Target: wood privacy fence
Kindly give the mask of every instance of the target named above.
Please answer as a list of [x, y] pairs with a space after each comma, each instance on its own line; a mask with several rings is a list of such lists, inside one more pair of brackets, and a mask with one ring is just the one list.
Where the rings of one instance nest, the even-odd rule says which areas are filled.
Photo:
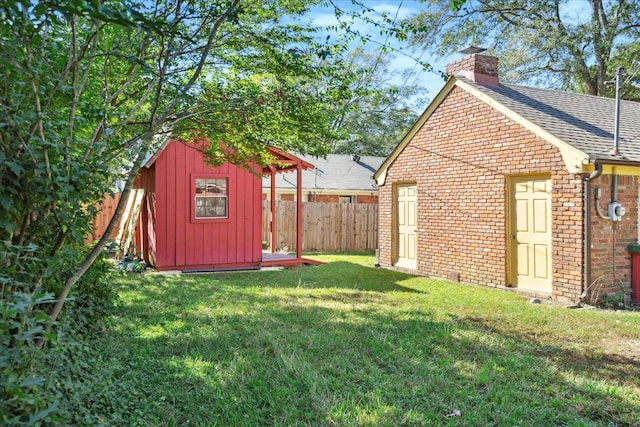
[[[303, 232], [303, 251], [318, 251], [322, 252], [343, 251], [356, 251], [375, 250], [377, 246], [378, 222], [378, 204], [338, 203], [323, 203], [303, 202], [302, 212]], [[276, 205], [276, 249], [286, 248], [290, 251], [296, 250], [296, 202], [277, 200]], [[262, 238], [263, 242], [270, 242], [270, 200], [263, 200], [263, 227]]]
[[[100, 239], [105, 232], [115, 212], [116, 207], [121, 197], [122, 193], [115, 193], [114, 196], [107, 194], [105, 194], [103, 201], [98, 207], [99, 211], [98, 215], [94, 218], [93, 225], [93, 232], [90, 238], [93, 241]], [[118, 231], [117, 225], [111, 233], [111, 239], [115, 239]]]

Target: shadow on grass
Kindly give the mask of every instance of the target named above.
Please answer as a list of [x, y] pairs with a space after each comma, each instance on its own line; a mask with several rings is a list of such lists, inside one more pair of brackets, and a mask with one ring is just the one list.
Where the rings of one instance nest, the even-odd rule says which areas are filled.
[[640, 368], [630, 360], [603, 358], [591, 362], [587, 356], [545, 343], [515, 329], [498, 327], [487, 318], [447, 314], [430, 307], [429, 287], [416, 289], [400, 284], [412, 276], [340, 262], [325, 266], [276, 272], [219, 274], [202, 276], [144, 276], [123, 285], [123, 291], [133, 294], [114, 323], [113, 334], [105, 338], [104, 348], [118, 348], [120, 360], [130, 368], [122, 378], [113, 378], [118, 392], [131, 395], [131, 414], [138, 412], [143, 425], [402, 425], [633, 425], [640, 421], [640, 397], [637, 385], [628, 385], [631, 379], [640, 377]]
[[506, 327], [499, 327], [495, 323], [486, 319], [475, 317], [469, 317], [459, 320], [460, 323], [487, 334], [500, 336], [530, 347], [536, 356], [549, 359], [560, 365], [573, 371], [586, 373], [597, 372], [599, 377], [619, 383], [628, 383], [634, 386], [638, 387], [637, 379], [640, 378], [640, 361], [631, 358], [620, 354], [604, 354], [600, 352], [593, 353], [576, 351], [571, 351], [556, 345], [551, 345], [538, 339], [534, 336], [520, 334]]
[[[163, 294], [163, 298], [199, 298], [210, 292], [224, 292], [231, 288], [236, 288], [240, 290], [247, 288], [264, 287], [271, 288], [346, 289], [365, 292], [400, 292], [421, 293], [425, 292], [400, 284], [413, 276], [403, 273], [341, 261], [318, 266], [306, 266], [276, 271], [228, 272], [201, 274], [177, 275], [159, 275], [131, 276], [131, 282], [137, 284], [141, 282], [154, 283], [152, 287], [136, 285], [136, 290], [141, 294], [154, 299], [159, 293]], [[173, 296], [164, 293], [170, 290], [176, 294]], [[173, 286], [176, 281], [182, 284], [178, 287]], [[130, 280], [124, 279], [125, 284]]]

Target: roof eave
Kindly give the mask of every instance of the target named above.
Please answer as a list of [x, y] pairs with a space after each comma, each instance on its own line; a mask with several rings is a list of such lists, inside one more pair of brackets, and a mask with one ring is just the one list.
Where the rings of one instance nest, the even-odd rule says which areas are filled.
[[167, 135], [164, 140], [153, 153], [141, 166], [142, 167], [146, 168], [150, 168], [155, 162], [166, 148], [172, 140], [171, 135]]
[[596, 164], [608, 165], [617, 166], [640, 166], [640, 162], [626, 159], [615, 159], [597, 158], [591, 159], [591, 163]]
[[450, 77], [449, 79], [440, 91], [418, 119], [405, 135], [386, 159], [374, 174], [373, 177], [378, 186], [384, 185], [388, 168], [404, 149], [423, 125], [447, 96], [454, 86], [457, 80], [455, 77]]
[[489, 95], [479, 90], [471, 84], [458, 79], [455, 85], [466, 91], [512, 120], [559, 149], [567, 170], [569, 173], [576, 174], [584, 173], [584, 165], [589, 164], [589, 155], [574, 146], [559, 138], [547, 130], [535, 123], [525, 118]]
[[590, 163], [584, 165], [583, 169], [584, 173], [592, 173], [595, 169], [596, 165], [602, 165], [602, 173], [606, 175], [617, 175], [640, 176], [640, 162], [624, 159], [597, 158], [593, 158]]
[[263, 174], [268, 175], [272, 173], [281, 173], [296, 170], [316, 169], [314, 165], [292, 154], [288, 153], [273, 146], [267, 146], [268, 153], [276, 160], [269, 165], [265, 166], [262, 170]]

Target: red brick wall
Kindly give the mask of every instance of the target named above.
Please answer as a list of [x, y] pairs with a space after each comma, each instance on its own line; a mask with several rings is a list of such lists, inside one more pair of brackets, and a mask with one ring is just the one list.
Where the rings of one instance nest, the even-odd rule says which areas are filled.
[[490, 85], [499, 85], [499, 59], [495, 57], [479, 54], [472, 54], [446, 65], [446, 74], [450, 76], [457, 75], [463, 76], [470, 80], [483, 84]]
[[378, 202], [378, 197], [376, 194], [375, 196], [369, 195], [359, 195], [354, 197], [356, 197], [356, 203], [375, 204], [379, 203]]
[[[589, 290], [592, 298], [597, 299], [608, 293], [627, 291], [631, 278], [631, 257], [627, 250], [627, 245], [638, 241], [637, 221], [638, 215], [638, 181], [636, 177], [618, 176], [618, 201], [626, 208], [626, 213], [621, 222], [614, 222], [600, 218], [596, 211], [594, 191], [598, 187], [601, 191], [599, 204], [601, 212], [606, 216], [608, 203], [612, 200], [612, 185], [613, 179], [611, 175], [604, 175], [592, 181], [591, 188], [591, 273]], [[614, 248], [615, 246], [615, 273], [613, 268]]]
[[[305, 200], [313, 202], [324, 203], [338, 203], [340, 195], [314, 194], [310, 193], [305, 196]], [[352, 203], [378, 204], [378, 195], [352, 195]], [[295, 200], [295, 196], [292, 194], [287, 195], [282, 195], [281, 200]], [[267, 200], [270, 197], [265, 193], [263, 193], [262, 198], [263, 200]]]
[[313, 194], [309, 194], [308, 197], [308, 201], [312, 202], [323, 203], [338, 203], [339, 201], [339, 196], [337, 195], [333, 195]]
[[380, 189], [379, 261], [384, 267], [393, 265], [393, 189], [395, 183], [416, 182], [418, 190], [418, 249], [417, 272], [422, 275], [446, 278], [452, 272], [460, 272], [460, 281], [490, 286], [507, 286], [507, 223], [506, 212], [507, 176], [514, 174], [548, 173], [552, 180], [552, 243], [553, 295], [560, 299], [575, 301], [580, 297], [582, 283], [582, 177], [568, 174], [558, 149], [459, 88], [454, 88], [388, 169], [385, 183]]
[[[309, 201], [321, 203], [336, 203], [340, 202], [340, 195], [322, 194], [309, 194], [308, 199]], [[376, 204], [378, 201], [378, 196], [362, 195], [351, 195], [351, 203], [357, 203]], [[346, 196], [349, 194], [343, 194]]]

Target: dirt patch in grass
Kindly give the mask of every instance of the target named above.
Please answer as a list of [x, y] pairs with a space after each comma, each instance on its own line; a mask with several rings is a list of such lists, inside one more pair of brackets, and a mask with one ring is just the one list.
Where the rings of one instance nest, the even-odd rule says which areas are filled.
[[[615, 359], [619, 358], [625, 360], [632, 364], [635, 363], [640, 364], [640, 339], [607, 338], [603, 338], [601, 344], [603, 349], [607, 356]], [[639, 374], [636, 378], [640, 378]]]

